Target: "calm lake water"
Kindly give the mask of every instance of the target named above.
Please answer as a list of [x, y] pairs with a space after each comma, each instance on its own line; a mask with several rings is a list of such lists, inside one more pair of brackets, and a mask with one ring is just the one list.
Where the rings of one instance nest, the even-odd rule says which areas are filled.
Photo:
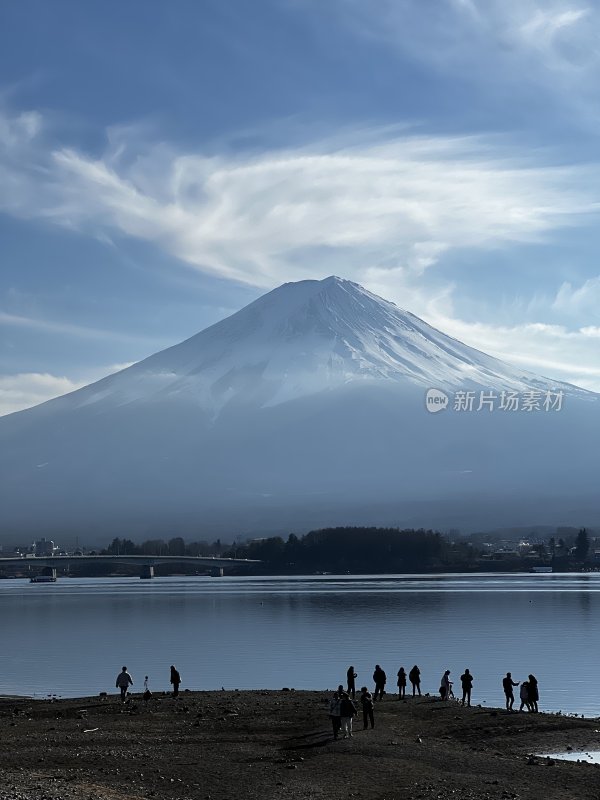
[[139, 691], [147, 674], [152, 691], [168, 689], [169, 667], [173, 662], [182, 674], [182, 689], [230, 688], [328, 688], [343, 682], [348, 665], [353, 664], [358, 675], [357, 686], [372, 685], [371, 675], [377, 662], [388, 672], [388, 692], [394, 692], [398, 668], [420, 664], [424, 692], [437, 692], [443, 671], [450, 668], [459, 695], [459, 676], [467, 666], [475, 676], [473, 702], [503, 706], [501, 679], [508, 669], [518, 681], [532, 671], [539, 679], [541, 709], [600, 716], [598, 625], [600, 618], [600, 574], [491, 575], [327, 576], [260, 578], [158, 578], [144, 582], [138, 578], [61, 579], [55, 584], [31, 584], [23, 580], [0, 580], [0, 694], [80, 696], [113, 691], [119, 668], [126, 663]]

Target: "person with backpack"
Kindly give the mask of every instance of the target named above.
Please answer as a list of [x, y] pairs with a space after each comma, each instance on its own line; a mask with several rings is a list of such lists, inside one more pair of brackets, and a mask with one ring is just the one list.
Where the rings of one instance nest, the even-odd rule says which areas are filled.
[[362, 687], [360, 699], [363, 715], [363, 728], [365, 731], [368, 727], [368, 722], [370, 721], [372, 730], [374, 727], [374, 705], [373, 698], [367, 687]]
[[522, 712], [524, 707], [526, 707], [528, 711], [532, 712], [532, 707], [530, 701], [530, 689], [528, 680], [521, 683], [519, 695], [520, 697], [520, 706], [519, 711]]
[[341, 696], [340, 708], [341, 720], [341, 729], [343, 732], [343, 738], [345, 739], [349, 737], [352, 738], [352, 727], [353, 717], [357, 715], [357, 710], [355, 704], [348, 696], [347, 692], [343, 692]]
[[329, 706], [329, 714], [332, 724], [334, 740], [337, 740], [341, 726], [341, 699], [339, 691], [335, 691], [330, 701]]

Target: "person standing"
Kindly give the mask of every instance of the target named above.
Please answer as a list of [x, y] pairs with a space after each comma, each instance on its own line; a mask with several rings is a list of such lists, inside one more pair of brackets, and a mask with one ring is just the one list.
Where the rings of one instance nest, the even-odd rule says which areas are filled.
[[420, 676], [420, 670], [416, 664], [410, 671], [408, 676], [410, 681], [412, 685], [412, 696], [414, 697], [417, 690], [420, 697], [421, 695], [421, 690], [420, 685], [421, 681]]
[[466, 701], [467, 706], [470, 707], [471, 705], [471, 694], [473, 682], [473, 677], [470, 672], [468, 667], [460, 677], [462, 689], [462, 705], [464, 706]]
[[354, 701], [355, 697], [355, 680], [357, 676], [354, 670], [354, 666], [351, 665], [347, 671], [347, 693]]
[[336, 691], [330, 701], [329, 706], [329, 715], [332, 723], [333, 735], [336, 741], [341, 727], [341, 698], [339, 692]]
[[520, 682], [515, 682], [512, 680], [512, 676], [510, 672], [508, 672], [502, 682], [504, 692], [506, 700], [506, 710], [510, 712], [513, 710], [514, 698], [513, 687], [518, 686]]
[[149, 688], [149, 677], [146, 675], [144, 679], [144, 686], [143, 699], [146, 704], [148, 703], [152, 696], [152, 694]]
[[520, 688], [520, 706], [519, 711], [522, 712], [524, 707], [527, 707], [528, 711], [532, 711], [530, 700], [529, 687], [529, 683], [526, 681], [522, 681]]
[[383, 700], [383, 696], [385, 692], [385, 685], [387, 679], [386, 674], [380, 665], [376, 665], [373, 675], [373, 679], [375, 684], [375, 689], [374, 698], [375, 702], [379, 697], [380, 701]]
[[341, 728], [343, 732], [343, 738], [345, 739], [349, 737], [352, 738], [352, 726], [353, 718], [357, 712], [355, 704], [349, 697], [347, 693], [343, 691], [341, 698], [340, 706], [341, 722]]
[[538, 681], [534, 675], [530, 674], [528, 677], [529, 687], [529, 700], [531, 711], [538, 713], [538, 704], [539, 698]]
[[365, 731], [368, 727], [369, 720], [373, 730], [374, 726], [374, 705], [373, 698], [367, 687], [362, 687], [360, 699], [363, 715], [363, 728]]
[[403, 667], [400, 668], [397, 674], [397, 683], [398, 689], [399, 699], [403, 699], [405, 696], [406, 687], [407, 683], [407, 678], [406, 673]]
[[173, 697], [178, 698], [179, 688], [181, 681], [180, 673], [179, 673], [175, 666], [171, 665], [170, 670], [170, 682], [173, 686]]
[[448, 700], [452, 692], [452, 681], [449, 680], [450, 670], [446, 670], [441, 678], [440, 689], [441, 700]]
[[117, 677], [116, 682], [116, 688], [120, 688], [121, 698], [121, 702], [125, 703], [127, 695], [129, 686], [133, 686], [133, 681], [131, 676], [127, 670], [127, 666], [123, 666], [121, 671]]

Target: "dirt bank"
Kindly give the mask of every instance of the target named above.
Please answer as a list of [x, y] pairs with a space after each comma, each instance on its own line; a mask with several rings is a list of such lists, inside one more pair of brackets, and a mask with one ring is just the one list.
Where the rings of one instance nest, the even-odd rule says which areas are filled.
[[376, 704], [376, 729], [363, 731], [361, 718], [356, 719], [353, 739], [333, 741], [327, 711], [327, 692], [185, 692], [178, 700], [158, 695], [147, 706], [136, 696], [122, 707], [115, 697], [56, 701], [0, 700], [0, 800], [116, 800], [146, 798], [227, 800], [248, 798], [302, 800], [311, 798], [381, 800], [432, 798], [439, 800], [568, 800], [572, 798], [600, 798], [600, 766], [528, 758], [529, 754], [582, 747], [600, 749], [600, 722], [545, 714], [519, 714], [484, 708], [463, 709], [459, 704], [425, 697], [402, 702], [391, 696]]

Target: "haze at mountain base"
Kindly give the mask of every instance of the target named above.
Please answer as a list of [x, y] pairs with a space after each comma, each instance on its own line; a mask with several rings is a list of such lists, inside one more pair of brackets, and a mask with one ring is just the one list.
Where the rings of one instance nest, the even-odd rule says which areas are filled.
[[[214, 326], [123, 371], [73, 393], [28, 410], [0, 418], [0, 500], [5, 540], [17, 534], [68, 533], [85, 537], [168, 535], [203, 536], [301, 530], [335, 524], [389, 524], [402, 526], [473, 529], [522, 524], [591, 524], [600, 520], [595, 461], [600, 443], [600, 396], [528, 373], [467, 347], [353, 283], [333, 278], [284, 285]], [[550, 391], [564, 394], [561, 411], [514, 412], [488, 411], [426, 413], [424, 392], [433, 386], [444, 391]]]

